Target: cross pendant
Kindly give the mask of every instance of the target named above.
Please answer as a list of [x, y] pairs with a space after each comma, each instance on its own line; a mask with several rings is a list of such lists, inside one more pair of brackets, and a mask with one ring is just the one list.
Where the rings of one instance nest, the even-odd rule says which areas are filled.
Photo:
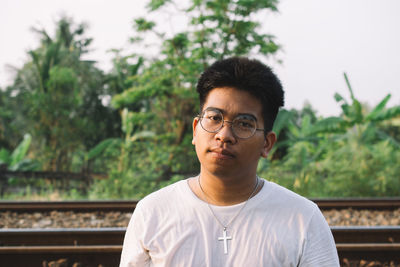
[[223, 237], [218, 237], [219, 242], [220, 241], [224, 241], [224, 254], [228, 254], [228, 246], [227, 241], [232, 239], [232, 237], [228, 236], [227, 235], [227, 231], [225, 226], [223, 232]]

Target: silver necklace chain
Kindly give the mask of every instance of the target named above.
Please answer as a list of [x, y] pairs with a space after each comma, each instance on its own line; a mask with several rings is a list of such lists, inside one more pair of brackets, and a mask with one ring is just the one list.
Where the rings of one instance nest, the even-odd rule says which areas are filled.
[[211, 212], [214, 217], [221, 226], [226, 230], [228, 227], [236, 218], [244, 208], [252, 196], [253, 196], [257, 189], [259, 184], [259, 180], [258, 174], [256, 177], [257, 181], [255, 186], [251, 194], [244, 204], [239, 210], [233, 218], [225, 225], [221, 222], [215, 214], [211, 206], [210, 205], [207, 197], [206, 194], [203, 189], [200, 182], [200, 175], [198, 178], [198, 183], [201, 190], [204, 198], [205, 198], [207, 205]]

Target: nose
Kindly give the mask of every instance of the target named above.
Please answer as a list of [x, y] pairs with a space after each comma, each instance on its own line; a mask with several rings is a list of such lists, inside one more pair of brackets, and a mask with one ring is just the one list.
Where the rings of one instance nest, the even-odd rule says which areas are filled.
[[215, 135], [216, 140], [226, 143], [232, 143], [232, 144], [236, 142], [236, 139], [233, 133], [232, 126], [232, 122], [230, 121], [224, 120], [223, 126], [222, 127]]

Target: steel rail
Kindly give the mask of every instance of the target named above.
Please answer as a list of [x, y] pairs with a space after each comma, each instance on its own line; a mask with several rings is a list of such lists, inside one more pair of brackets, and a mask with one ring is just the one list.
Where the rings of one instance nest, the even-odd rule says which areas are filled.
[[[118, 211], [131, 212], [136, 208], [137, 201], [125, 200], [111, 200], [109, 201], [0, 201], [0, 211], [32, 212], [42, 212], [55, 210], [62, 211], [76, 211], [80, 212], [89, 211]], [[346, 198], [342, 199], [310, 199], [318, 205], [321, 210], [340, 209], [357, 209], [380, 210], [392, 210], [400, 208], [400, 198]]]
[[[120, 256], [122, 249], [122, 245], [100, 245], [98, 246], [48, 246], [26, 247], [0, 247], [0, 261], [7, 266], [43, 266], [43, 262], [57, 261], [59, 259], [68, 259], [70, 263], [79, 262], [85, 266], [118, 266]], [[337, 244], [337, 249], [341, 263], [345, 258], [349, 261], [379, 261], [383, 262], [394, 261], [398, 263], [400, 260], [399, 256], [400, 244], [378, 244], [370, 243], [368, 244]]]
[[[38, 266], [42, 265], [43, 261], [53, 261], [63, 258], [67, 258], [71, 262], [79, 262], [85, 266], [96, 263], [105, 266], [117, 266], [119, 261], [124, 236], [126, 228], [65, 228], [63, 229], [0, 229], [0, 261], [8, 266]], [[393, 226], [389, 227], [331, 227], [340, 259], [354, 260], [385, 261], [391, 261], [400, 262], [400, 226]]]
[[[56, 261], [60, 259], [68, 259], [70, 263], [79, 262], [85, 266], [117, 266], [119, 262], [120, 256], [122, 249], [122, 245], [91, 245], [89, 246], [14, 246], [0, 247], [0, 261], [7, 266], [12, 266], [16, 267], [21, 266], [40, 266], [45, 262]], [[392, 261], [400, 263], [400, 244], [389, 244], [373, 243], [361, 244], [357, 243], [353, 244], [336, 244], [337, 251], [341, 262], [345, 259], [349, 261], [376, 261], [387, 262]]]
[[32, 254], [53, 253], [88, 253], [86, 252], [95, 253], [104, 253], [115, 252], [120, 254], [122, 250], [122, 245], [93, 245], [75, 246], [71, 246], [65, 245], [67, 246], [10, 246], [0, 247], [0, 254], [15, 254], [28, 253]]
[[[386, 262], [386, 264], [390, 262], [394, 262], [396, 264], [393, 266], [400, 266], [400, 243], [349, 243], [343, 244], [337, 243], [336, 246], [341, 263], [343, 263], [345, 259], [348, 261], [355, 261], [359, 262], [362, 261], [367, 262], [371, 261], [375, 262], [378, 261], [382, 263]], [[380, 266], [390, 266], [381, 264]], [[373, 266], [377, 266], [379, 265], [371, 265]]]
[[78, 246], [83, 245], [120, 245], [122, 244], [126, 228], [122, 227], [118, 227], [114, 228], [61, 228], [39, 229], [25, 229], [21, 228], [9, 229], [0, 229], [0, 246], [42, 246], [71, 245]]
[[[92, 245], [88, 246], [14, 246], [0, 247], [0, 261], [7, 266], [21, 267], [30, 266], [44, 266], [43, 262], [56, 261], [60, 259], [67, 259], [70, 263], [74, 263], [78, 262], [84, 266], [118, 266], [119, 261], [122, 249], [122, 245]], [[400, 265], [400, 244], [394, 244], [370, 243], [364, 244], [354, 243], [356, 244], [349, 243], [347, 244], [336, 244], [336, 246], [341, 264], [345, 261], [367, 261], [394, 262]]]
[[[118, 245], [122, 244], [126, 228], [122, 227], [114, 228], [63, 228], [41, 229], [0, 229], [0, 246], [18, 246], [22, 245], [27, 246], [56, 245]], [[383, 226], [367, 227], [363, 226], [343, 227], [332, 226], [331, 231], [337, 244], [354, 243], [364, 244], [369, 243], [381, 243], [400, 244], [400, 226]]]
[[387, 197], [385, 198], [316, 198], [311, 200], [317, 204], [321, 210], [340, 209], [349, 209], [349, 208], [353, 209], [382, 210], [394, 210], [400, 208], [400, 197]]
[[78, 212], [95, 211], [120, 211], [131, 212], [136, 208], [137, 201], [119, 200], [114, 201], [0, 201], [0, 211], [31, 212], [43, 212], [56, 210], [59, 211], [74, 211]]
[[400, 226], [332, 226], [330, 227], [336, 243], [400, 243]]
[[[122, 245], [92, 245], [90, 246], [16, 246], [0, 247], [0, 258], [1, 266], [19, 267], [36, 266], [93, 266], [114, 267], [119, 265]], [[56, 264], [62, 260], [63, 264]]]

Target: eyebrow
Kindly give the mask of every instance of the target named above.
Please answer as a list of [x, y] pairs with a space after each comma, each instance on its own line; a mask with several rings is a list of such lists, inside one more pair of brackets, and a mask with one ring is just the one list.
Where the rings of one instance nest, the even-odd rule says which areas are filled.
[[[248, 116], [252, 117], [256, 122], [257, 120], [257, 119], [255, 115], [248, 113], [238, 113], [237, 115], [236, 113], [235, 119], [238, 116]], [[203, 111], [208, 110], [216, 110], [220, 111], [224, 116], [226, 113], [224, 109], [217, 108], [215, 107], [208, 107]]]

